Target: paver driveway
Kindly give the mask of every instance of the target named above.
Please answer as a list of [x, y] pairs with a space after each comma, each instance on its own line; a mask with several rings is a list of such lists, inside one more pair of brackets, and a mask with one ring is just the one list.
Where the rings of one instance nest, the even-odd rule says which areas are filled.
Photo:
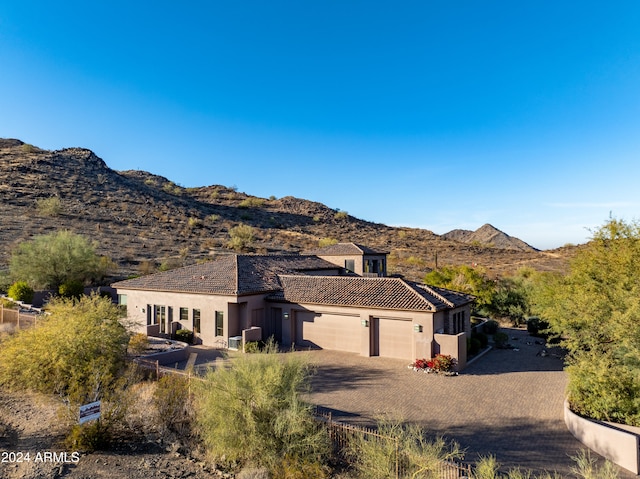
[[[333, 410], [334, 418], [348, 422], [372, 424], [378, 416], [385, 415], [405, 421], [417, 422], [433, 433], [457, 440], [466, 451], [465, 461], [473, 462], [481, 455], [494, 454], [505, 468], [519, 466], [526, 469], [557, 471], [566, 476], [573, 461], [569, 458], [583, 447], [566, 429], [563, 419], [563, 398], [567, 380], [560, 357], [539, 355], [543, 348], [523, 330], [512, 329], [508, 331], [514, 350], [493, 350], [470, 365], [457, 378], [415, 372], [407, 368], [408, 361], [361, 357], [355, 354], [322, 350], [294, 353], [307, 354], [318, 367], [310, 399], [313, 403]], [[622, 470], [621, 477], [637, 477]]]

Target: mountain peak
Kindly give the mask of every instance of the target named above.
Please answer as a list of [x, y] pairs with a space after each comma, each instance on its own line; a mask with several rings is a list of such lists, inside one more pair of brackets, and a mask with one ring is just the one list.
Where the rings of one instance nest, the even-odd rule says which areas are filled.
[[444, 238], [470, 244], [478, 244], [502, 249], [522, 251], [539, 251], [525, 242], [517, 238], [511, 236], [487, 222], [475, 231], [456, 229], [442, 235]]

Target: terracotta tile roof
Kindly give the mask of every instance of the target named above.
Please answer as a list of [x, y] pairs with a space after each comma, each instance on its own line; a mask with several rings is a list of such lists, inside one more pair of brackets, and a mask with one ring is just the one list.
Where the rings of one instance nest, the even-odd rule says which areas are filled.
[[232, 254], [213, 261], [114, 283], [112, 287], [120, 289], [126, 289], [214, 294], [242, 294], [275, 291], [280, 289], [277, 274], [292, 273], [314, 270], [337, 270], [337, 266], [314, 256], [294, 255], [238, 255]]
[[339, 243], [329, 246], [303, 252], [303, 254], [308, 255], [328, 256], [357, 255], [377, 255], [388, 254], [388, 252], [374, 250], [365, 246], [354, 243]]
[[[301, 303], [363, 307], [399, 310], [420, 311], [436, 311], [452, 307], [454, 303], [445, 298], [441, 293], [434, 291], [427, 287], [416, 283], [410, 283], [398, 278], [370, 278], [337, 276], [327, 277], [292, 275], [279, 275], [283, 290], [270, 295], [268, 299], [276, 301], [285, 301], [295, 303]], [[466, 297], [464, 303], [460, 302], [459, 306], [470, 302], [472, 298]]]

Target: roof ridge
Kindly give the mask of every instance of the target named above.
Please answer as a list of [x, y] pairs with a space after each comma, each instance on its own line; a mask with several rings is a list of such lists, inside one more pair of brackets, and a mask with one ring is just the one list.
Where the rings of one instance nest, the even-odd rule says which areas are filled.
[[425, 289], [431, 294], [442, 301], [450, 307], [455, 307], [455, 305], [452, 301], [448, 299], [428, 285], [424, 284], [416, 283], [417, 284], [421, 287]]
[[[431, 308], [432, 310], [437, 311], [438, 308], [430, 301], [413, 288], [411, 284], [401, 278], [392, 278], [390, 279], [395, 279], [399, 281], [408, 289], [415, 295], [419, 297], [422, 301], [426, 302]], [[434, 295], [436, 298], [441, 299], [438, 295]], [[445, 304], [449, 304], [449, 303], [445, 301]]]
[[235, 268], [234, 278], [235, 284], [235, 289], [234, 291], [236, 295], [237, 293], [238, 295], [240, 286], [239, 285], [239, 273], [240, 269], [239, 264], [239, 259], [238, 261], [239, 256], [238, 254], [234, 254], [235, 258], [234, 264]]

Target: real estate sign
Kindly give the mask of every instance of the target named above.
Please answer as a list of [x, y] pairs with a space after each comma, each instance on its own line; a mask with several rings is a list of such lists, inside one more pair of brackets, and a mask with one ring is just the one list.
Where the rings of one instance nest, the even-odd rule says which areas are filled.
[[100, 410], [101, 402], [97, 401], [84, 405], [80, 406], [79, 413], [79, 423], [82, 424], [85, 422], [96, 419], [100, 418]]

